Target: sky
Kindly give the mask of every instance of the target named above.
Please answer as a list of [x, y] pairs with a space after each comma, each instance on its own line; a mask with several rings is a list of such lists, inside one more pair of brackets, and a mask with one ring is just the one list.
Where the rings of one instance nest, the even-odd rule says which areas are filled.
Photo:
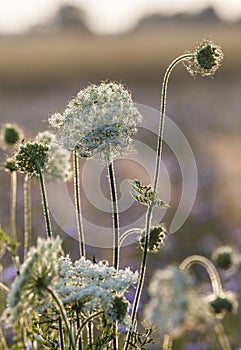
[[212, 5], [221, 17], [228, 20], [236, 20], [241, 18], [241, 0], [146, 0], [0, 0], [0, 32], [5, 33], [17, 33], [25, 31], [32, 26], [50, 19], [56, 13], [57, 9], [60, 4], [68, 4], [79, 5], [87, 13], [88, 24], [93, 31], [101, 33], [113, 33], [130, 29], [136, 24], [141, 16], [157, 12], [165, 14], [172, 14], [176, 12], [196, 12], [208, 6]]

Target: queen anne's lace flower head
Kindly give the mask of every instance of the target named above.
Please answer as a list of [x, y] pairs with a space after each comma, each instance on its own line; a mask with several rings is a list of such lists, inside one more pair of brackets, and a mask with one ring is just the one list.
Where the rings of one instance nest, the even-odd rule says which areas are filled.
[[8, 322], [14, 323], [18, 321], [20, 317], [24, 317], [29, 318], [31, 314], [34, 315], [36, 307], [42, 303], [46, 302], [46, 298], [48, 294], [47, 289], [49, 287], [53, 284], [56, 279], [58, 271], [58, 263], [57, 265], [58, 256], [61, 251], [61, 242], [58, 236], [56, 239], [52, 239], [44, 240], [39, 238], [37, 242], [37, 246], [30, 249], [27, 255], [27, 257], [24, 263], [21, 267], [19, 276], [15, 280], [11, 288], [8, 299], [9, 308], [7, 313]]
[[58, 113], [53, 114], [49, 119], [50, 126], [54, 128], [57, 134], [57, 138], [58, 142], [70, 150], [77, 149], [80, 157], [92, 157], [98, 154], [107, 160], [111, 154], [112, 157], [120, 154], [129, 147], [131, 140], [137, 129], [137, 123], [141, 121], [142, 117], [133, 102], [130, 94], [121, 84], [113, 82], [107, 83], [103, 82], [99, 85], [91, 85], [81, 91], [68, 103], [67, 107], [62, 114]]
[[59, 145], [56, 140], [56, 135], [48, 131], [44, 131], [37, 134], [36, 141], [46, 144], [49, 148], [48, 153], [48, 161], [44, 169], [45, 174], [45, 178], [49, 180], [56, 180], [67, 181], [71, 178], [72, 174], [71, 167], [69, 160], [70, 155], [69, 151]]
[[117, 270], [109, 265], [107, 261], [101, 261], [97, 263], [93, 263], [83, 257], [73, 263], [68, 256], [66, 257], [61, 257], [59, 261], [59, 269], [60, 277], [56, 283], [55, 288], [61, 299], [66, 309], [73, 310], [77, 308], [80, 311], [84, 313], [90, 313], [102, 311], [107, 319], [111, 321], [116, 320], [123, 322], [127, 314], [129, 304], [124, 295], [128, 288], [137, 282], [138, 274], [133, 272], [128, 267], [124, 270]]
[[194, 76], [199, 74], [202, 76], [213, 76], [218, 68], [219, 68], [222, 62], [224, 56], [221, 47], [215, 44], [209, 40], [204, 40], [202, 43], [198, 44], [196, 48], [193, 53], [192, 57], [184, 61], [184, 64], [191, 75]]

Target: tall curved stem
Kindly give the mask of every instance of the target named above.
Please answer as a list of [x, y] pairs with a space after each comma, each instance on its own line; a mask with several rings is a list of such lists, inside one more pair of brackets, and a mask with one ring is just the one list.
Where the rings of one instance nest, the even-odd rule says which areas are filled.
[[[169, 78], [173, 68], [180, 62], [188, 58], [193, 57], [193, 54], [188, 53], [180, 56], [173, 61], [168, 67], [163, 79], [161, 94], [160, 119], [158, 135], [158, 139], [156, 155], [156, 161], [154, 177], [154, 182], [153, 189], [154, 195], [151, 203], [147, 210], [146, 218], [145, 231], [146, 234], [144, 244], [141, 267], [134, 301], [133, 306], [131, 319], [133, 324], [135, 324], [137, 310], [141, 295], [143, 287], [145, 276], [147, 261], [147, 254], [149, 239], [151, 223], [152, 215], [158, 184], [160, 168], [160, 164], [162, 155], [163, 141], [164, 125], [165, 119], [166, 103], [167, 89]], [[128, 350], [132, 332], [129, 328], [125, 341], [124, 350]]]

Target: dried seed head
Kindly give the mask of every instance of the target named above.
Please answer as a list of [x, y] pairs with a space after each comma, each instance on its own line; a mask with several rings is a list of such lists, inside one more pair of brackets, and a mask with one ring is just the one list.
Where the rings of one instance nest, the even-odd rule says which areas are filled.
[[[149, 253], [157, 253], [165, 243], [165, 242], [167, 235], [167, 231], [164, 224], [158, 224], [160, 225], [156, 225], [151, 228], [150, 233], [148, 245], [148, 247], [147, 249]], [[142, 250], [144, 249], [145, 235], [145, 231], [143, 231], [140, 236], [139, 239], [139, 243]]]

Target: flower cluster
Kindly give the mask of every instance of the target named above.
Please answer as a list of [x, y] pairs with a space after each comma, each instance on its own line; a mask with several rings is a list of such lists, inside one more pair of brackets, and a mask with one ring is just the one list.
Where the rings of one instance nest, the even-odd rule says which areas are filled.
[[35, 175], [39, 175], [38, 167], [37, 163], [37, 161], [41, 169], [43, 169], [47, 160], [47, 158], [49, 147], [44, 143], [36, 141], [25, 141], [24, 143], [20, 144], [18, 149], [14, 156], [15, 163], [17, 167], [18, 171], [19, 171], [25, 174], [29, 174], [31, 176]]
[[60, 277], [55, 285], [55, 289], [61, 298], [65, 308], [74, 309], [78, 308], [80, 312], [89, 313], [103, 311], [106, 318], [110, 320], [116, 320], [123, 322], [126, 316], [128, 307], [128, 303], [124, 296], [129, 287], [136, 283], [138, 276], [137, 272], [133, 273], [128, 267], [124, 270], [115, 270], [114, 267], [109, 266], [107, 261], [101, 261], [97, 263], [94, 263], [89, 260], [87, 260], [83, 257], [73, 263], [68, 256], [66, 257], [61, 257], [58, 261]]
[[103, 82], [99, 85], [91, 85], [79, 92], [67, 105], [67, 107], [62, 114], [58, 113], [53, 114], [49, 119], [50, 126], [54, 128], [57, 134], [57, 141], [69, 150], [78, 149], [78, 154], [82, 157], [92, 157], [99, 154], [107, 160], [110, 155], [117, 156], [130, 145], [131, 140], [137, 129], [137, 123], [141, 121], [142, 117], [133, 102], [130, 94], [121, 84], [112, 82], [108, 83]]
[[55, 240], [51, 239], [46, 240], [38, 238], [37, 246], [30, 249], [27, 255], [27, 257], [24, 263], [21, 267], [19, 276], [15, 280], [11, 288], [8, 299], [8, 308], [5, 314], [7, 321], [13, 324], [21, 318], [29, 319], [33, 315], [35, 314], [35, 310], [38, 305], [46, 301], [47, 294], [48, 294], [47, 290], [54, 282], [57, 276], [57, 262], [58, 256], [62, 250], [61, 249], [61, 242], [58, 236]]
[[57, 143], [56, 139], [56, 135], [48, 131], [44, 131], [37, 134], [36, 141], [48, 145], [48, 162], [45, 166], [44, 171], [46, 179], [50, 180], [54, 180], [67, 181], [72, 177], [72, 173], [71, 166], [69, 162], [69, 155], [70, 157], [69, 151], [63, 148]]

